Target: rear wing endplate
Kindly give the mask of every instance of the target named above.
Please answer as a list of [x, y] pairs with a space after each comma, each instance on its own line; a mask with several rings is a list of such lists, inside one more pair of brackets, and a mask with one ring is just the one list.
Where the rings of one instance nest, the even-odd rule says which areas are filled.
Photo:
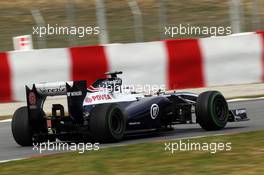
[[74, 118], [77, 122], [81, 122], [82, 118], [83, 110], [82, 106], [87, 92], [87, 85], [86, 81], [73, 81], [69, 82], [65, 82], [47, 83], [33, 84], [32, 89], [27, 86], [26, 87], [26, 95], [28, 111], [31, 120], [38, 120], [40, 115], [41, 117], [43, 114], [43, 106], [47, 96], [58, 96], [65, 95], [67, 96], [68, 108], [70, 116]]

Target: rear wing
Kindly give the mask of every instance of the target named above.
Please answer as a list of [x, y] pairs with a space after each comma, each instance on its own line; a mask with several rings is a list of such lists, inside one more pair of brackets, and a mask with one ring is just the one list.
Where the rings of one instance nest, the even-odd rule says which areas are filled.
[[38, 117], [43, 116], [43, 106], [47, 96], [57, 96], [66, 95], [67, 97], [68, 108], [70, 116], [74, 118], [77, 122], [82, 122], [83, 118], [82, 119], [83, 110], [82, 105], [87, 93], [87, 85], [86, 81], [72, 81], [68, 82], [63, 82], [45, 83], [33, 84], [32, 89], [27, 86], [26, 87], [26, 96], [28, 111], [31, 120], [37, 120], [41, 119]]

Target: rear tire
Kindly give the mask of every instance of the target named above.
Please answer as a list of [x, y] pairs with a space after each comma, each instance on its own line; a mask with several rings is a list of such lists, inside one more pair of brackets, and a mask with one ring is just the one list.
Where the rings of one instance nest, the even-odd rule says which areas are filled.
[[221, 93], [217, 91], [207, 91], [202, 93], [198, 96], [198, 97], [195, 110], [198, 123], [199, 123], [202, 128], [209, 131], [212, 130], [219, 130], [225, 127], [226, 124], [228, 120], [228, 105], [225, 99]]
[[122, 110], [119, 105], [115, 104], [99, 104], [101, 105], [96, 105], [92, 111], [91, 110], [90, 121], [90, 129], [92, 137], [96, 140], [102, 142], [116, 142], [122, 139], [124, 135], [124, 133], [126, 129], [126, 118]]
[[18, 108], [13, 115], [11, 126], [12, 128], [12, 133], [15, 140], [19, 145], [24, 146], [31, 146], [33, 142], [32, 137], [32, 131], [29, 122], [28, 110], [27, 107], [23, 106], [25, 107]]

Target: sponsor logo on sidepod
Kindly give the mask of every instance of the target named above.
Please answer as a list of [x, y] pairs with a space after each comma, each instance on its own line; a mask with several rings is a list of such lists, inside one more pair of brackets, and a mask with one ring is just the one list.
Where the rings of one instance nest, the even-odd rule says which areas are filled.
[[112, 97], [108, 94], [99, 94], [101, 95], [97, 95], [89, 97], [85, 99], [85, 102], [90, 103], [93, 101], [99, 101], [112, 99]]

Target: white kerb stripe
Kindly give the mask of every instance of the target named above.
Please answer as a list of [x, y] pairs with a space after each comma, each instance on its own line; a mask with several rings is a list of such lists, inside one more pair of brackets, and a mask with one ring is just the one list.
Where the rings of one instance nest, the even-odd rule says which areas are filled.
[[106, 54], [108, 59], [109, 65], [111, 71], [118, 70], [123, 71], [123, 75], [121, 76], [123, 79], [123, 84], [128, 85], [153, 85], [157, 86], [166, 85], [167, 73], [167, 54], [166, 47], [164, 42], [149, 42], [145, 43], [118, 44], [110, 45], [106, 46]]
[[25, 85], [32, 85], [32, 83], [46, 82], [61, 81], [65, 81], [70, 80], [71, 66], [70, 54], [67, 48], [60, 48], [58, 49], [46, 49], [27, 51], [13, 51], [9, 53], [10, 57], [11, 70], [12, 74], [12, 79], [13, 95], [15, 100], [25, 100]]
[[209, 86], [216, 85], [239, 84], [248, 83], [261, 82], [262, 69], [261, 46], [261, 37], [255, 34], [250, 34], [246, 35], [236, 36], [231, 36], [211, 38], [200, 39], [200, 44], [201, 46], [204, 63], [206, 85]]

